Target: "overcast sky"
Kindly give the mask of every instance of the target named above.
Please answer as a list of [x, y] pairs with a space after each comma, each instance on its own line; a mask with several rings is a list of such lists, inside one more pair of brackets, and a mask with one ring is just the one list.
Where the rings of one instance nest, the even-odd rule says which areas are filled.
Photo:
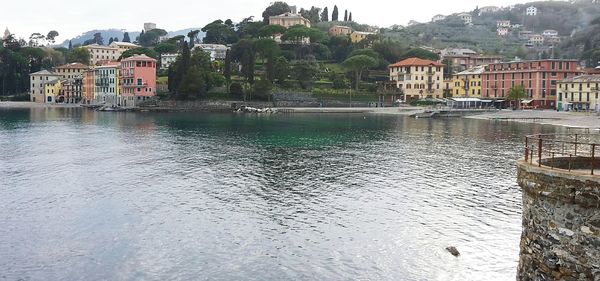
[[[172, 0], [167, 1], [147, 0], [104, 0], [100, 2], [89, 2], [77, 0], [53, 0], [42, 4], [42, 0], [1, 0], [0, 11], [0, 27], [3, 33], [5, 26], [18, 37], [28, 38], [31, 33], [36, 32], [44, 34], [51, 30], [57, 30], [60, 34], [57, 41], [73, 37], [90, 30], [115, 28], [133, 31], [141, 31], [144, 22], [154, 22], [161, 28], [171, 31], [194, 27], [201, 27], [218, 18], [226, 19], [230, 18], [235, 22], [249, 16], [259, 17], [272, 0], [228, 0], [206, 1]], [[477, 4], [480, 7], [492, 5], [497, 6], [507, 6], [528, 1], [522, 0], [465, 0], [443, 1], [425, 0], [413, 1], [391, 0], [370, 0], [320, 1], [289, 1], [288, 4], [306, 8], [313, 6], [321, 7], [328, 6], [331, 13], [333, 5], [337, 3], [342, 18], [345, 8], [353, 13], [353, 19], [358, 22], [385, 27], [396, 24], [405, 25], [411, 20], [428, 21], [436, 14], [448, 14], [473, 10]]]

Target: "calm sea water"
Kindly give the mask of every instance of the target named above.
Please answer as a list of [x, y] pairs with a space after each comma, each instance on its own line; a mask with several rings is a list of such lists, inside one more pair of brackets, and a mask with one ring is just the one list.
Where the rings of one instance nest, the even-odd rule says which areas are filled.
[[[224, 114], [181, 113], [171, 114], [100, 113], [78, 109], [0, 110], [0, 280], [515, 280], [521, 227], [521, 194], [516, 182], [515, 159], [521, 156], [522, 135], [555, 130], [548, 127], [462, 119], [444, 120], [417, 120], [406, 117], [362, 115], [301, 115], [243, 116]], [[456, 246], [462, 254], [457, 259], [444, 250], [448, 246]]]

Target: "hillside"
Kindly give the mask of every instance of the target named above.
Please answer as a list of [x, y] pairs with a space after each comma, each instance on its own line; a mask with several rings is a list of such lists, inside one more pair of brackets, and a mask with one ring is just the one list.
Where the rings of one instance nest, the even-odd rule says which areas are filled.
[[[466, 12], [472, 15], [473, 19], [472, 25], [465, 24], [456, 14], [447, 16], [446, 19], [435, 22], [416, 24], [404, 28], [384, 29], [384, 37], [390, 39], [407, 43], [411, 45], [424, 45], [436, 48], [457, 47], [464, 47], [471, 48], [484, 53], [490, 53], [501, 54], [508, 58], [516, 56], [534, 57], [539, 55], [542, 51], [549, 52], [550, 46], [541, 46], [530, 50], [524, 49], [525, 42], [517, 35], [521, 31], [530, 31], [534, 34], [539, 34], [546, 30], [556, 30], [564, 43], [569, 42], [575, 34], [588, 28], [590, 22], [600, 14], [600, 3], [590, 0], [580, 0], [582, 1], [560, 2], [549, 1], [533, 2], [502, 8], [494, 12], [482, 12], [476, 7], [471, 11]], [[500, 20], [510, 20], [512, 26], [510, 35], [502, 37], [498, 36], [496, 22]], [[560, 56], [579, 57], [580, 53], [569, 51], [561, 52], [560, 46], [556, 46], [555, 55]], [[537, 7], [538, 13], [534, 16], [527, 16], [525, 10], [531, 6]]]
[[[85, 32], [81, 35], [74, 38], [65, 40], [62, 44], [62, 46], [67, 47], [71, 39], [73, 45], [80, 45], [85, 41], [93, 38], [95, 33], [101, 33], [106, 45], [110, 37], [111, 38], [117, 37], [121, 41], [123, 37], [124, 33], [122, 30], [116, 29], [107, 29], [103, 30], [93, 30]], [[180, 35], [186, 35], [192, 30], [199, 30], [202, 28], [189, 28], [181, 30], [168, 32], [168, 37], [174, 37]], [[130, 40], [134, 40], [139, 36], [141, 31], [136, 32], [129, 32]], [[200, 31], [199, 38], [203, 38], [204, 33]]]

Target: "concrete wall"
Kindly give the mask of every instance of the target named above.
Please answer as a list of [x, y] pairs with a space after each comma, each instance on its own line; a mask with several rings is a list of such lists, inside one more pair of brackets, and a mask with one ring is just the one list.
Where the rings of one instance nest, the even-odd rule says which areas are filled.
[[576, 175], [563, 171], [535, 167], [522, 162], [518, 162], [518, 182], [523, 191], [523, 230], [520, 248], [521, 252], [517, 280], [600, 280], [600, 177]]
[[196, 110], [219, 111], [230, 111], [233, 109], [243, 105], [253, 107], [260, 108], [264, 108], [273, 107], [273, 103], [265, 102], [254, 102], [232, 101], [157, 101], [158, 108], [170, 109], [175, 110]]

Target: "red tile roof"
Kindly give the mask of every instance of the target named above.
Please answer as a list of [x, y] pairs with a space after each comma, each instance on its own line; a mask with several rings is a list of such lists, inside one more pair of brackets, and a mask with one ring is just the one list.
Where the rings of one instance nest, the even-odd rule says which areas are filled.
[[441, 67], [445, 66], [441, 63], [434, 61], [417, 58], [409, 58], [402, 61], [389, 65], [390, 69], [392, 67], [414, 66], [437, 66]]

